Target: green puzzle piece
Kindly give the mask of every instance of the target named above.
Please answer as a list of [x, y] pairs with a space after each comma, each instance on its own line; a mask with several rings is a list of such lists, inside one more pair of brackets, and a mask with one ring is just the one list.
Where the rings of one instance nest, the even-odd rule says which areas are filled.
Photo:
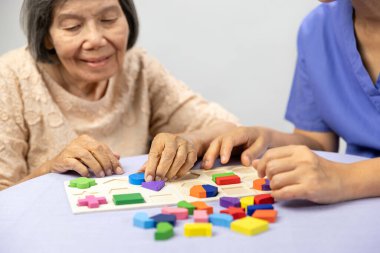
[[92, 187], [90, 186], [95, 186], [97, 184], [95, 180], [95, 179], [88, 178], [84, 177], [79, 177], [79, 178], [71, 180], [70, 181], [69, 187], [72, 187], [82, 189], [86, 189]]
[[212, 181], [215, 182], [217, 177], [222, 177], [236, 175], [232, 172], [228, 172], [226, 173], [213, 174], [212, 177]]
[[188, 210], [188, 214], [191, 215], [193, 215], [194, 209], [195, 211], [195, 206], [190, 203], [186, 201], [181, 201], [177, 203], [177, 207], [184, 208], [186, 208]]
[[121, 194], [113, 195], [113, 201], [115, 205], [136, 204], [139, 203], [144, 203], [145, 201], [141, 194], [139, 193], [133, 193], [131, 194]]
[[156, 231], [154, 235], [155, 236], [155, 240], [166, 240], [172, 238], [174, 234], [173, 227], [170, 223], [166, 222], [161, 222], [157, 224]]

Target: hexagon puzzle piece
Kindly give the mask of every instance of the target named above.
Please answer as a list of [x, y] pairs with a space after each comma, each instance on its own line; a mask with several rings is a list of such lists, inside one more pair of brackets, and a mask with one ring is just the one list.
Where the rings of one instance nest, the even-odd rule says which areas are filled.
[[95, 179], [83, 177], [80, 177], [72, 180], [70, 180], [69, 187], [71, 187], [81, 189], [86, 189], [96, 185], [96, 183]]
[[166, 240], [172, 238], [174, 234], [173, 227], [170, 223], [166, 222], [161, 222], [157, 224], [157, 228], [155, 234], [154, 233], [155, 239], [156, 240]]
[[108, 203], [105, 197], [96, 197], [92, 195], [87, 195], [85, 199], [78, 199], [78, 201], [77, 205], [80, 206], [87, 206], [90, 208], [98, 208], [100, 204], [106, 204]]

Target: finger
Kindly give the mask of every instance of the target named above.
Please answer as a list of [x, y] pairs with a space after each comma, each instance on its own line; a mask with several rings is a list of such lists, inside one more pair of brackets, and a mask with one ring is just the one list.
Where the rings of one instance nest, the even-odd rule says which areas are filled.
[[297, 184], [296, 185], [292, 185], [285, 187], [282, 188], [278, 190], [272, 190], [271, 194], [277, 202], [278, 201], [283, 200], [302, 199], [307, 199], [307, 196], [305, 188], [301, 185]]
[[297, 165], [295, 164], [294, 160], [289, 157], [285, 157], [285, 158], [270, 160], [267, 164], [265, 172], [265, 177], [266, 175], [268, 179], [272, 180], [273, 177], [278, 174], [288, 172], [295, 169]]
[[220, 154], [222, 138], [220, 137], [218, 137], [218, 138], [212, 141], [208, 148], [203, 157], [202, 162], [201, 168], [204, 169], [211, 169], [214, 165], [215, 161], [219, 155]]
[[145, 172], [147, 165], [148, 161], [146, 161], [140, 168], [138, 171], [139, 172]]
[[164, 180], [166, 176], [167, 173], [171, 167], [176, 156], [177, 152], [177, 143], [174, 141], [166, 141], [165, 146], [161, 155], [161, 158], [159, 162], [157, 167], [155, 180], [159, 181], [160, 180]]
[[176, 175], [186, 161], [188, 152], [188, 148], [189, 146], [185, 143], [184, 143], [178, 147], [177, 153], [173, 162], [170, 169], [169, 170], [166, 175], [166, 178], [170, 180]]
[[115, 159], [120, 160], [121, 157], [120, 154], [119, 154], [115, 152], [113, 152], [113, 155], [117, 158]]
[[263, 138], [259, 138], [248, 148], [242, 153], [241, 157], [241, 161], [244, 166], [250, 166], [252, 165], [252, 161], [258, 157], [259, 157], [265, 152], [267, 148], [266, 143], [265, 143]]
[[108, 176], [112, 175], [113, 167], [108, 155], [107, 156], [105, 148], [101, 145], [98, 145], [96, 148], [96, 150], [89, 149], [89, 151], [98, 162], [101, 166], [105, 174]]
[[255, 167], [258, 173], [259, 177], [264, 177], [267, 165], [268, 162], [272, 160], [277, 159], [283, 158], [288, 156], [292, 156], [293, 150], [290, 146], [284, 146], [286, 147], [281, 147], [269, 149], [265, 152], [262, 158], [258, 161], [256, 166]]
[[[223, 138], [222, 138], [221, 142], [220, 153], [221, 163], [224, 164], [228, 163], [230, 159], [233, 148], [239, 143], [239, 140], [234, 139], [237, 137], [233, 136], [227, 136]], [[235, 142], [238, 141], [238, 143]]]
[[173, 179], [180, 178], [186, 175], [188, 171], [189, 171], [193, 168], [195, 163], [197, 160], [197, 153], [194, 149], [194, 151], [190, 151], [188, 154], [185, 162], [182, 166], [177, 173], [177, 175]]
[[108, 155], [108, 159], [110, 160], [112, 167], [111, 175], [114, 173], [120, 175], [125, 173], [121, 166], [120, 161], [119, 162], [120, 157], [119, 155], [115, 155], [115, 153], [111, 151], [111, 149], [106, 145], [104, 145], [104, 149], [106, 150], [106, 154]]
[[145, 182], [149, 182], [155, 179], [156, 175], [156, 169], [159, 163], [161, 156], [162, 152], [164, 148], [163, 142], [162, 142], [156, 138], [153, 141], [149, 152], [147, 164], [145, 171]]
[[90, 173], [87, 167], [81, 163], [81, 162], [74, 158], [66, 158], [65, 160], [66, 168], [64, 171], [72, 170], [75, 171], [83, 177], [90, 177]]
[[276, 190], [289, 186], [299, 184], [299, 173], [295, 170], [291, 170], [291, 171], [278, 174], [273, 177], [270, 182], [270, 186], [272, 190]]
[[97, 159], [89, 152], [91, 151], [82, 148], [78, 151], [77, 152], [77, 156], [76, 154], [73, 158], [77, 159], [79, 161], [86, 166], [87, 166], [88, 169], [92, 170], [96, 177], [104, 177], [105, 175], [105, 173], [102, 167], [99, 163]]

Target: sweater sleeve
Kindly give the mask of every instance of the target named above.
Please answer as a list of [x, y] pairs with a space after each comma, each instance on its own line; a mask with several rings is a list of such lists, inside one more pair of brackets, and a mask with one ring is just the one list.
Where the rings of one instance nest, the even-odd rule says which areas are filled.
[[26, 158], [28, 148], [28, 144], [27, 140], [28, 136], [28, 131], [23, 116], [23, 107], [22, 96], [20, 93], [19, 84], [15, 75], [9, 68], [0, 62], [0, 190], [4, 189], [17, 182], [27, 175], [28, 169]]

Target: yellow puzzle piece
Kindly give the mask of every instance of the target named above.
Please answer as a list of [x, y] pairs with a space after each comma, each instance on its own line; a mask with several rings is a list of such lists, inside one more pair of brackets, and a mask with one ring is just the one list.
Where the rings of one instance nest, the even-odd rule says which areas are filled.
[[246, 209], [244, 210], [247, 211], [247, 206], [252, 205], [254, 205], [254, 196], [246, 196], [248, 197], [243, 197], [240, 199], [241, 207], [242, 208]]
[[268, 222], [264, 220], [255, 218], [248, 216], [247, 217], [233, 221], [231, 224], [231, 230], [240, 233], [247, 235], [254, 235], [265, 231], [269, 229], [269, 222]]
[[211, 237], [212, 235], [212, 224], [210, 223], [188, 223], [184, 225], [184, 235], [187, 237], [204, 236]]

